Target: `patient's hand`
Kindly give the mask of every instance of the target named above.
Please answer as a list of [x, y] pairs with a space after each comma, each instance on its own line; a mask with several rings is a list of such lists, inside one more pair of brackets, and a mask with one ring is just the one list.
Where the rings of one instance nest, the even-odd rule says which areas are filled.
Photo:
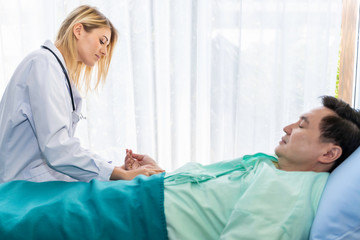
[[163, 172], [163, 170], [157, 169], [147, 168], [143, 168], [139, 167], [138, 169], [128, 170], [126, 170], [122, 167], [115, 167], [110, 177], [110, 180], [131, 180], [137, 176], [140, 175], [150, 176], [154, 174], [157, 174]]
[[136, 169], [143, 168], [153, 169], [162, 170], [153, 159], [146, 155], [136, 154], [131, 151], [133, 150], [130, 150], [126, 149], [125, 166], [125, 170], [132, 170]]
[[127, 149], [126, 150], [126, 155], [124, 163], [125, 161], [125, 170], [130, 170], [137, 169], [141, 166], [138, 160], [134, 159], [132, 155], [132, 151]]

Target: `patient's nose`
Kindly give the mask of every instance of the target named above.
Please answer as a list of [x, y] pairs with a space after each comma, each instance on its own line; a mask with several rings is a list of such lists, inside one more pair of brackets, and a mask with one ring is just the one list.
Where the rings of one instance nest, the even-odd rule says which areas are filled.
[[292, 124], [289, 125], [285, 126], [283, 129], [284, 132], [288, 135], [290, 135], [292, 131], [292, 126], [291, 128]]

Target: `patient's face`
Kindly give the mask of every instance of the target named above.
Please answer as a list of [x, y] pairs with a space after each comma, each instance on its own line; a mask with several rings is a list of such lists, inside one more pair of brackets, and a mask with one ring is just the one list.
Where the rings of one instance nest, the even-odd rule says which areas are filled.
[[319, 128], [321, 120], [325, 117], [331, 115], [336, 115], [333, 111], [325, 107], [321, 107], [313, 110], [300, 116], [298, 121], [287, 126], [283, 129], [286, 134], [282, 138], [275, 150], [276, 155], [278, 156], [280, 169], [291, 171], [313, 171], [318, 163], [319, 156], [321, 156], [326, 148], [327, 144], [320, 141], [320, 137], [321, 133]]

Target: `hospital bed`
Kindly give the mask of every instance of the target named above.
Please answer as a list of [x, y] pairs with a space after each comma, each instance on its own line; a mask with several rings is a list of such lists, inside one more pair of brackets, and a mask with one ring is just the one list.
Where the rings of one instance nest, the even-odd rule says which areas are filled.
[[[105, 183], [94, 181], [87, 183], [73, 183], [55, 182], [41, 183], [42, 186], [40, 190], [37, 184], [23, 181], [16, 181], [0, 185], [0, 239], [38, 239], [39, 235], [54, 239], [167, 239], [166, 225], [163, 204], [162, 188], [164, 187], [159, 174], [150, 177], [154, 181], [149, 181], [143, 176], [138, 177], [135, 181], [122, 181], [122, 185], [117, 187], [120, 182], [111, 182]], [[345, 240], [360, 239], [360, 147], [330, 175], [319, 204], [318, 210], [311, 230], [310, 239], [315, 240], [330, 240], [334, 239]], [[27, 201], [27, 197], [40, 195], [41, 197], [31, 201]], [[72, 196], [76, 196], [76, 200], [66, 201]], [[64, 212], [69, 214], [58, 214]]]

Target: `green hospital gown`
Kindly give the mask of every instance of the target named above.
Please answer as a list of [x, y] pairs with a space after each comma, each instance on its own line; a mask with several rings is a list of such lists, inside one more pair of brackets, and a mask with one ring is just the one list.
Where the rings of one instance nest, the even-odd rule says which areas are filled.
[[317, 206], [328, 177], [328, 173], [303, 172], [289, 172], [278, 170], [272, 162], [278, 160], [274, 157], [260, 153], [230, 161], [226, 161], [204, 166], [196, 163], [190, 163], [172, 173], [165, 175], [165, 212], [169, 239], [179, 239], [183, 240], [190, 239], [205, 240], [216, 239], [272, 239], [276, 240], [283, 239], [308, 239], [311, 225], [316, 212]]

